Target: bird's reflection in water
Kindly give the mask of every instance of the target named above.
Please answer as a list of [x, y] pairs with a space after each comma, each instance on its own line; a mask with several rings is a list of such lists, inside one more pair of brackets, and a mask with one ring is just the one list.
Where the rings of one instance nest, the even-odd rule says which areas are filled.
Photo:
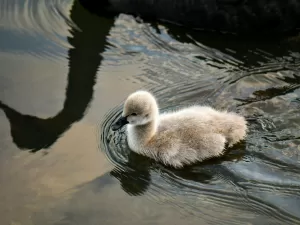
[[[106, 19], [92, 14], [81, 6], [78, 1], [75, 0], [70, 12], [70, 18], [80, 30], [72, 27], [70, 32], [73, 37], [68, 37], [68, 41], [73, 47], [68, 51], [69, 69], [66, 91], [66, 96], [63, 109], [54, 116], [45, 119], [30, 115], [25, 115], [12, 108], [6, 103], [0, 101], [0, 107], [4, 112], [10, 123], [11, 135], [14, 143], [21, 149], [30, 150], [34, 152], [51, 147], [57, 140], [61, 136], [76, 122], [81, 120], [84, 116], [93, 97], [93, 89], [95, 82], [98, 69], [103, 59], [102, 55], [107, 45], [106, 38], [113, 24], [113, 20]], [[97, 24], [101, 24], [100, 28]]]
[[151, 181], [151, 177], [150, 172], [153, 162], [147, 158], [143, 156], [137, 154], [131, 151], [128, 157], [128, 161], [124, 166], [120, 167], [116, 167], [110, 174], [116, 178], [120, 181], [120, 184], [123, 190], [130, 195], [134, 195], [135, 196], [144, 194], [147, 190], [149, 186]]
[[136, 196], [145, 194], [148, 188], [152, 184], [151, 175], [152, 171], [161, 175], [165, 174], [163, 177], [167, 179], [177, 177], [172, 182], [179, 180], [192, 181], [205, 184], [209, 184], [215, 175], [216, 171], [222, 171], [222, 174], [226, 172], [225, 176], [231, 176], [222, 165], [222, 163], [227, 162], [240, 160], [244, 157], [246, 149], [246, 142], [243, 141], [229, 149], [225, 150], [227, 152], [222, 157], [210, 159], [193, 165], [187, 166], [181, 169], [175, 169], [171, 167], [165, 166], [147, 157], [138, 154], [128, 149], [129, 152], [127, 162], [123, 162], [113, 170], [110, 174], [117, 179], [118, 179], [122, 188], [127, 194]]

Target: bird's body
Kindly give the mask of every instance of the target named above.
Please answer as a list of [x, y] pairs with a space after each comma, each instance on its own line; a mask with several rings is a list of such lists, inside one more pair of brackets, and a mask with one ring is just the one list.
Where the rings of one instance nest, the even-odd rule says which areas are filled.
[[243, 117], [232, 112], [219, 111], [207, 106], [193, 106], [176, 111], [167, 113], [159, 114], [157, 104], [155, 99], [149, 92], [143, 91], [138, 91], [129, 96], [124, 107], [123, 118], [127, 118], [127, 136], [129, 147], [137, 153], [150, 157], [163, 163], [177, 168], [210, 158], [222, 155], [226, 143], [231, 146], [243, 139], [246, 135], [247, 128], [246, 121]]

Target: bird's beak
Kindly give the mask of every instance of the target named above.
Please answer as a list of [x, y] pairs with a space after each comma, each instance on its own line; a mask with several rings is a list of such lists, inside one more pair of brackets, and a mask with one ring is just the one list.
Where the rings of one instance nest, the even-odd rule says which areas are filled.
[[124, 116], [120, 117], [118, 121], [114, 123], [111, 127], [113, 131], [119, 130], [121, 128], [125, 125], [129, 123], [127, 120], [127, 117], [122, 117]]

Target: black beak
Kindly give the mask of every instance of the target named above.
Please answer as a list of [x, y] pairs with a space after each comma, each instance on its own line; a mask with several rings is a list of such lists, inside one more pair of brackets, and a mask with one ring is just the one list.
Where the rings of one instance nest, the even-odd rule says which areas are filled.
[[127, 120], [127, 117], [123, 117], [119, 118], [119, 120], [111, 126], [112, 130], [114, 131], [118, 130], [124, 126], [125, 125], [129, 123]]

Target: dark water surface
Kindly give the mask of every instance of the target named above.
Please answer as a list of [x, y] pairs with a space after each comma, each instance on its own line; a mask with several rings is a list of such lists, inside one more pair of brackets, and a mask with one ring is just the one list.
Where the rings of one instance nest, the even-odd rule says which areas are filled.
[[[235, 37], [195, 33], [176, 27], [137, 21], [131, 16], [121, 15], [115, 18], [101, 18], [84, 9], [77, 1], [65, 0], [0, 0], [0, 212], [1, 224], [53, 224], [57, 225], [76, 224], [128, 224], [132, 225], [153, 224], [300, 224], [300, 37], [272, 38], [241, 40]], [[162, 111], [192, 104], [209, 104], [219, 109], [235, 110], [250, 119], [249, 125], [250, 131], [246, 140], [233, 148], [224, 157], [178, 170], [171, 169], [131, 152], [127, 146], [124, 131], [113, 133], [109, 127], [120, 115], [123, 100], [132, 92], [141, 88], [148, 89], [156, 95]]]

